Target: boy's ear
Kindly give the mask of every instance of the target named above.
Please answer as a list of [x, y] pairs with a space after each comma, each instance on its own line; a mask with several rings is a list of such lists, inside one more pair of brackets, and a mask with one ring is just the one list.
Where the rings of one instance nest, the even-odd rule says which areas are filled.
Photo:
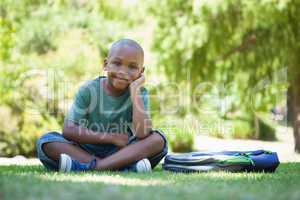
[[108, 63], [108, 59], [106, 57], [103, 62], [103, 67], [104, 71], [107, 71], [108, 69], [107, 65]]
[[141, 74], [144, 73], [145, 67], [146, 66], [144, 66], [141, 71]]

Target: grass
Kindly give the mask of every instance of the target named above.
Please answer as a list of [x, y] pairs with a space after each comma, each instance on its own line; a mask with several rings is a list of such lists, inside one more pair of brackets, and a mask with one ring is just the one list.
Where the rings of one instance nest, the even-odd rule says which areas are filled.
[[300, 163], [282, 163], [274, 174], [260, 173], [233, 173], [219, 172], [188, 174], [177, 174], [163, 171], [160, 167], [150, 174], [143, 174], [112, 172], [98, 172], [80, 173], [62, 174], [55, 172], [45, 171], [43, 167], [38, 165], [26, 166], [0, 166], [0, 200], [33, 199], [73, 199], [99, 199], [103, 200], [108, 199], [141, 199], [145, 200], [162, 199], [168, 199], [172, 200], [179, 199], [243, 199], [247, 200], [256, 199], [300, 199]]

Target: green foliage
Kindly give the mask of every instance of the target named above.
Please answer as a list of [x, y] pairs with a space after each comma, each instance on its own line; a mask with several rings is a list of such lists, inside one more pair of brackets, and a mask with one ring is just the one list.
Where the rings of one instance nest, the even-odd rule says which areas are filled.
[[56, 119], [50, 116], [45, 117], [37, 114], [33, 115], [29, 115], [28, 111], [23, 112], [19, 115], [14, 114], [10, 108], [6, 106], [0, 107], [0, 111], [5, 117], [0, 124], [0, 156], [12, 156], [17, 155], [36, 156], [36, 148], [35, 143], [40, 136], [44, 133], [51, 130], [57, 130], [61, 127], [57, 123]]
[[253, 128], [253, 124], [251, 122], [243, 120], [234, 120], [233, 123], [233, 128], [232, 137], [240, 139], [254, 139], [255, 129]]
[[167, 84], [163, 82], [160, 83], [160, 84], [152, 86], [147, 87], [148, 91], [149, 89], [151, 108], [151, 114], [160, 118], [164, 115], [171, 115], [176, 114], [177, 116], [182, 118], [186, 116], [187, 112], [187, 105], [182, 103], [186, 101], [183, 100], [184, 96], [182, 96], [181, 91], [185, 89], [184, 85]]
[[276, 131], [274, 127], [276, 127], [276, 123], [275, 125], [274, 122], [270, 121], [268, 116], [265, 114], [259, 113], [261, 114], [256, 114], [255, 122], [254, 122], [256, 127], [257, 125], [256, 131], [257, 131], [255, 135], [256, 139], [266, 140], [271, 141], [277, 140], [276, 135]]
[[55, 50], [56, 48], [55, 44], [53, 43], [54, 41], [54, 33], [57, 32], [57, 31], [53, 25], [51, 26], [47, 23], [39, 19], [35, 19], [35, 20], [26, 21], [23, 25], [23, 27], [20, 33], [18, 44], [20, 49], [22, 53], [30, 53], [35, 52], [39, 54], [43, 54], [47, 53], [49, 50]]
[[227, 83], [232, 82], [235, 78], [233, 72], [247, 72], [251, 78], [245, 80], [252, 86], [256, 84], [262, 77], [271, 76], [273, 70], [284, 67], [289, 64], [290, 48], [297, 48], [297, 44], [299, 43], [297, 31], [299, 20], [296, 20], [296, 11], [299, 7], [299, 2], [295, 1], [246, 1], [242, 0], [234, 1], [230, 0], [220, 1], [199, 1], [165, 0], [163, 1], [154, 1], [153, 6], [149, 8], [157, 20], [157, 27], [153, 45], [154, 49], [159, 53], [163, 52], [163, 55], [158, 58], [160, 64], [164, 66], [167, 72], [170, 73], [170, 78], [179, 81], [183, 80], [184, 76], [188, 71], [192, 72], [192, 83], [197, 84], [199, 80], [215, 80]]
[[1, 13], [0, 16], [0, 27], [2, 27], [0, 30], [0, 60], [9, 60], [11, 51], [10, 51], [14, 44], [14, 29], [10, 21], [7, 19]]
[[188, 129], [176, 127], [177, 128], [171, 128], [167, 130], [166, 131], [170, 146], [173, 152], [189, 152], [193, 151], [193, 149], [195, 134], [191, 129]]
[[11, 69], [8, 65], [3, 65], [0, 71], [0, 112], [3, 117], [0, 123], [0, 156], [11, 156], [19, 154], [30, 156], [35, 156], [35, 143], [38, 137], [45, 132], [52, 129], [57, 129], [60, 127], [54, 117], [50, 116], [45, 109], [45, 103], [47, 99], [41, 95], [37, 87], [33, 82], [37, 83], [34, 76], [25, 76], [29, 72], [29, 68], [25, 66], [19, 66], [15, 69]]
[[[67, 110], [66, 104], [71, 102], [77, 89], [83, 80], [97, 76], [101, 70], [101, 65], [111, 43], [123, 36], [123, 32], [130, 27], [142, 22], [136, 17], [140, 11], [133, 12], [134, 7], [119, 6], [113, 3], [111, 4], [107, 1], [66, 1], [26, 0], [22, 1], [2, 0], [0, 4], [0, 77], [0, 114], [7, 117], [0, 122], [0, 156], [13, 156], [19, 154], [27, 156], [34, 156], [36, 151], [35, 144], [38, 137], [50, 130], [60, 130]], [[108, 4], [101, 7], [97, 6], [101, 2]]]
[[[150, 90], [151, 111], [155, 119], [163, 118], [167, 115], [183, 118], [192, 112], [203, 122], [213, 123], [218, 120], [232, 121], [236, 131], [233, 136], [252, 139], [254, 132], [254, 114], [258, 111], [267, 111], [286, 97], [282, 94], [287, 88], [287, 78], [283, 76], [285, 67], [289, 74], [299, 68], [300, 59], [299, 42], [299, 1], [287, 0], [255, 0], [251, 1], [243, 0], [199, 0], [190, 1], [176, 0], [153, 0], [136, 4], [128, 1], [114, 0], [110, 1], [104, 0], [88, 1], [74, 0], [70, 1], [62, 0], [1, 0], [0, 8], [0, 113], [8, 117], [0, 125], [0, 154], [13, 155], [20, 153], [27, 155], [34, 155], [35, 139], [46, 131], [59, 128], [62, 124], [66, 110], [62, 105], [73, 98], [76, 90], [82, 81], [98, 75], [110, 44], [149, 19], [143, 7], [147, 7], [154, 17], [156, 28], [153, 38], [142, 38], [153, 41], [153, 49], [158, 55], [156, 64], [162, 71], [150, 69], [150, 74], [159, 79], [161, 84]], [[193, 137], [183, 129], [174, 130], [174, 145], [181, 149], [192, 149]], [[25, 76], [36, 70], [56, 74], [52, 77], [36, 76]], [[225, 136], [220, 128], [212, 126], [209, 130], [210, 134], [219, 137]], [[41, 81], [46, 83], [46, 87], [52, 92], [50, 97], [44, 94]], [[260, 126], [264, 133], [272, 132], [269, 126]], [[199, 89], [198, 83], [207, 81], [209, 86]], [[165, 78], [173, 84], [164, 85]], [[37, 111], [34, 118], [31, 110]], [[196, 92], [198, 97], [191, 98]]]
[[[187, 81], [191, 82], [193, 92], [198, 92], [199, 83], [208, 82], [217, 86], [225, 86], [219, 90], [218, 99], [229, 97], [225, 111], [219, 114], [223, 117], [232, 114], [240, 113], [239, 118], [245, 114], [250, 117], [248, 123], [254, 120], [254, 113], [258, 111], [268, 111], [285, 98], [282, 94], [287, 88], [288, 78], [284, 78], [283, 74], [287, 71], [293, 73], [300, 69], [299, 65], [300, 39], [299, 29], [300, 17], [299, 13], [300, 2], [291, 0], [285, 1], [281, 0], [267, 1], [255, 0], [251, 1], [243, 0], [205, 1], [162, 0], [153, 0], [149, 9], [155, 18], [157, 22], [153, 43], [153, 50], [157, 52], [159, 65], [164, 67], [169, 80], [179, 83]], [[214, 93], [212, 88], [208, 93]]]

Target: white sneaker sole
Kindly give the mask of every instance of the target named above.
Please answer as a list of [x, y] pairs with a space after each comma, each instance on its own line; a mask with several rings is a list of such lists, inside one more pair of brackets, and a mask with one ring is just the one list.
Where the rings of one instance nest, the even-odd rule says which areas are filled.
[[136, 164], [136, 169], [138, 173], [148, 173], [152, 171], [151, 164], [149, 160], [147, 159], [143, 159], [139, 161]]
[[64, 172], [62, 173], [70, 172], [71, 170], [72, 160], [70, 156], [66, 154], [60, 154], [59, 167], [59, 172]]

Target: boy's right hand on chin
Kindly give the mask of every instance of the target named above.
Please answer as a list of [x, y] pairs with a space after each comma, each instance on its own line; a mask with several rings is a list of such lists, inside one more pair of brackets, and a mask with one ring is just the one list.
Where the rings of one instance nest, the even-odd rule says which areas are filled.
[[126, 134], [113, 134], [112, 143], [118, 147], [121, 148], [125, 147], [128, 143], [128, 135]]

